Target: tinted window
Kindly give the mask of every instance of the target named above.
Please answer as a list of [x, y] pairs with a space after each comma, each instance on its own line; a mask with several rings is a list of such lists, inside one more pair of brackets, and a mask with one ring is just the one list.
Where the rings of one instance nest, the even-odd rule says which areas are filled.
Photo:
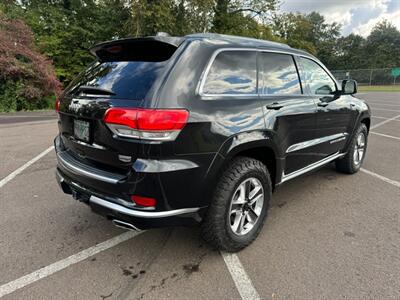
[[217, 55], [210, 69], [203, 88], [203, 93], [208, 94], [256, 94], [257, 85], [256, 56], [256, 52], [246, 51], [223, 51]]
[[300, 58], [302, 66], [302, 72], [303, 72], [302, 76], [309, 86], [312, 94], [318, 94], [325, 95], [330, 94], [336, 90], [336, 87], [334, 82], [324, 69], [319, 65], [315, 62], [309, 59], [304, 58]]
[[291, 55], [273, 53], [261, 53], [259, 60], [260, 64], [260, 93], [269, 95], [278, 94], [301, 94], [301, 88], [298, 75], [293, 58]]
[[89, 67], [86, 71], [80, 74], [71, 84], [67, 89], [67, 93], [77, 93], [80, 86], [92, 86], [112, 91], [115, 95], [111, 96], [113, 97], [123, 99], [130, 99], [139, 100], [143, 99], [157, 78], [162, 73], [165, 63], [163, 62], [123, 61], [125, 62], [113, 62], [95, 63]]

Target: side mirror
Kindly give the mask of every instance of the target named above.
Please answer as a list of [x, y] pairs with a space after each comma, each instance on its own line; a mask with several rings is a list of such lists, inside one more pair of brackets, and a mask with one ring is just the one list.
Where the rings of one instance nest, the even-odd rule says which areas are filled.
[[349, 79], [347, 79], [342, 81], [342, 94], [347, 95], [352, 95], [357, 93], [357, 83], [355, 80]]

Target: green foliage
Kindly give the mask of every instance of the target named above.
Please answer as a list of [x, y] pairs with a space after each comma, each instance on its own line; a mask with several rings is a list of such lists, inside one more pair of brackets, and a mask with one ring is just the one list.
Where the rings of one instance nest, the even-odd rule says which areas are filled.
[[[316, 12], [306, 14], [278, 12], [280, 0], [3, 0], [0, 4], [0, 9], [11, 19], [22, 19], [33, 30], [36, 48], [53, 62], [57, 76], [64, 86], [94, 59], [87, 50], [98, 42], [131, 36], [135, 37], [153, 35], [159, 32], [166, 32], [178, 36], [199, 32], [212, 32], [237, 35], [279, 41], [304, 50], [318, 57], [331, 69], [349, 69], [400, 66], [400, 32], [392, 25], [385, 21], [377, 25], [367, 39], [353, 34], [346, 37], [340, 37], [340, 24], [326, 22], [323, 16]], [[0, 83], [0, 107], [11, 110], [32, 107], [24, 99], [33, 94], [39, 95], [37, 88], [26, 89], [29, 84], [25, 77], [2, 76]], [[34, 73], [25, 57], [16, 55], [17, 63], [30, 74]], [[36, 105], [45, 105], [47, 100], [39, 100], [36, 96]], [[5, 98], [13, 98], [6, 103]], [[40, 96], [45, 99], [47, 94]]]
[[273, 20], [273, 28], [276, 34], [284, 41], [292, 47], [302, 49], [312, 54], [316, 55], [316, 48], [312, 36], [313, 26], [306, 16], [299, 14], [287, 13], [289, 14], [284, 14], [276, 15]]
[[44, 56], [38, 52], [34, 42], [34, 38], [31, 30], [23, 21], [13, 18], [9, 18], [0, 11], [0, 110], [4, 111], [28, 109], [41, 108], [46, 105], [46, 98], [59, 92], [60, 84], [55, 75], [53, 67], [50, 61]]
[[342, 37], [338, 39], [336, 49], [336, 62], [335, 69], [340, 70], [345, 69], [349, 69], [368, 68], [368, 62], [369, 56], [366, 55], [365, 48], [365, 39], [359, 35], [351, 34], [346, 37]]
[[383, 68], [390, 68], [400, 66], [400, 31], [384, 19], [382, 22], [377, 24], [366, 39], [358, 35], [352, 34], [346, 37], [339, 38], [337, 42], [335, 56], [336, 62], [335, 69], [360, 69]]
[[288, 43], [291, 47], [302, 49], [320, 58], [328, 67], [332, 67], [336, 65], [335, 55], [337, 40], [340, 35], [340, 25], [336, 23], [327, 24], [323, 16], [316, 12], [312, 12], [311, 14], [305, 15], [297, 13], [296, 14], [292, 13], [277, 15], [274, 19], [274, 29], [276, 34]]
[[126, 26], [130, 13], [123, 0], [23, 0], [21, 5], [15, 4], [9, 8], [9, 13], [23, 18], [32, 29], [35, 34], [36, 42], [41, 52], [51, 59], [52, 59], [56, 67], [56, 73], [61, 82], [67, 84], [89, 63], [94, 59], [88, 51], [90, 47], [99, 42], [111, 39], [120, 38], [126, 36], [128, 32]]
[[385, 20], [382, 22], [377, 24], [374, 28], [371, 33], [368, 37], [365, 43], [365, 52], [368, 53], [369, 59], [368, 63], [370, 68], [395, 67], [400, 66], [400, 33], [394, 25]]
[[54, 94], [45, 95], [34, 101], [32, 101], [24, 95], [24, 90], [27, 84], [22, 81], [5, 80], [0, 80], [0, 112], [6, 112], [26, 110], [33, 110], [54, 108], [55, 98]]

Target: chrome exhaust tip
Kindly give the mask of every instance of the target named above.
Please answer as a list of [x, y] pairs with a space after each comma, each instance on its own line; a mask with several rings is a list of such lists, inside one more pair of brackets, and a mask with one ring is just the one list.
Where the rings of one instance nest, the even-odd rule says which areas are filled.
[[115, 226], [126, 230], [137, 231], [142, 231], [136, 227], [132, 224], [116, 219], [113, 219], [112, 222]]

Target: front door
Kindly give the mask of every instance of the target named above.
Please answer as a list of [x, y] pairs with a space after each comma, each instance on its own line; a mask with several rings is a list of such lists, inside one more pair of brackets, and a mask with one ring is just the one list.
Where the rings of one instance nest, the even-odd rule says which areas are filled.
[[336, 82], [326, 70], [317, 62], [310, 59], [301, 57], [299, 59], [300, 65], [300, 69], [305, 80], [310, 97], [317, 105], [317, 120], [316, 141], [314, 150], [322, 159], [336, 154], [342, 150], [351, 134], [352, 113], [351, 104], [347, 96], [342, 96], [338, 91]]

